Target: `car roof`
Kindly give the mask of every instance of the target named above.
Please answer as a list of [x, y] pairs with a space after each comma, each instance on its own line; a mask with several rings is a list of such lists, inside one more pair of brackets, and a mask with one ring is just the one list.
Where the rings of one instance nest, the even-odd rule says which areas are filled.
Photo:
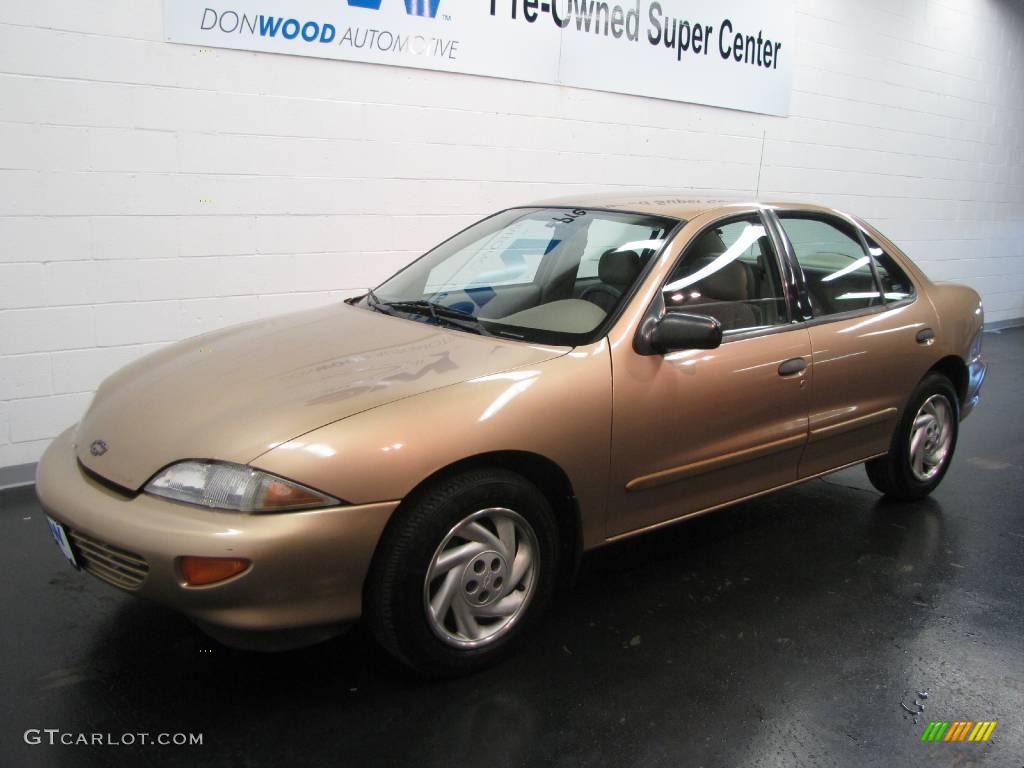
[[813, 204], [792, 202], [766, 202], [738, 197], [698, 197], [687, 191], [675, 192], [663, 190], [642, 191], [580, 194], [553, 198], [532, 203], [529, 207], [573, 207], [607, 209], [662, 215], [688, 221], [706, 213], [721, 212], [726, 213], [731, 209], [749, 209], [764, 206], [778, 208], [834, 213], [833, 209]]

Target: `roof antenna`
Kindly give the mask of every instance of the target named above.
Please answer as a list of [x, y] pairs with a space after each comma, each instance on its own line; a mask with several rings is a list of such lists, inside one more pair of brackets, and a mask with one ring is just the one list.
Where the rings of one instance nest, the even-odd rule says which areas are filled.
[[766, 129], [764, 129], [762, 133], [762, 144], [755, 192], [755, 201], [759, 199], [759, 195], [761, 176], [763, 166], [766, 138]]

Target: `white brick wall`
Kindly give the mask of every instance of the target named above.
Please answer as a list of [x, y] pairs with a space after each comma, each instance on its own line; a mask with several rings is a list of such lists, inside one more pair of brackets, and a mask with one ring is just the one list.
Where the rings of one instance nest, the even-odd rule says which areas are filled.
[[111, 371], [159, 345], [220, 326], [339, 299], [381, 279], [442, 237], [498, 207], [575, 189], [644, 186], [753, 194], [765, 135], [761, 197], [824, 201], [866, 216], [903, 246], [934, 278], [962, 280], [983, 292], [989, 321], [1024, 317], [1024, 7], [1018, 0], [798, 0], [792, 115], [781, 119], [657, 100], [474, 77], [225, 50], [208, 53], [163, 42], [160, 0], [35, 0], [0, 4], [0, 467], [34, 461], [54, 434], [77, 418], [98, 382]]

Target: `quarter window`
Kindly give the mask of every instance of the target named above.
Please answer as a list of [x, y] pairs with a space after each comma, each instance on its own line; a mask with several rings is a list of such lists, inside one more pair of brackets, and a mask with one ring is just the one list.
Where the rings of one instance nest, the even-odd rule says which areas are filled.
[[855, 232], [843, 222], [834, 222], [792, 214], [780, 214], [779, 218], [804, 274], [815, 315], [828, 315], [858, 310], [882, 304], [882, 298], [876, 283], [869, 256], [865, 253]]
[[753, 216], [720, 224], [706, 230], [690, 245], [663, 288], [665, 305], [668, 311], [675, 310], [710, 316], [718, 320], [725, 332], [736, 332], [773, 326], [787, 323], [786, 300], [782, 289], [774, 250], [759, 217]]
[[875, 262], [878, 276], [886, 302], [900, 301], [912, 297], [914, 293], [913, 283], [892, 257], [887, 254], [871, 236], [865, 235], [872, 256]]

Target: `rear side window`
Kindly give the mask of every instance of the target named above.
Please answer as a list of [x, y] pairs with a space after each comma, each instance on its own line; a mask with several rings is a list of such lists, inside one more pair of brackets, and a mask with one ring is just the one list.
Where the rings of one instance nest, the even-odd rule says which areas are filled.
[[882, 298], [875, 281], [870, 258], [864, 251], [856, 234], [845, 222], [799, 214], [780, 214], [779, 218], [805, 276], [815, 316], [855, 311], [882, 304]]

